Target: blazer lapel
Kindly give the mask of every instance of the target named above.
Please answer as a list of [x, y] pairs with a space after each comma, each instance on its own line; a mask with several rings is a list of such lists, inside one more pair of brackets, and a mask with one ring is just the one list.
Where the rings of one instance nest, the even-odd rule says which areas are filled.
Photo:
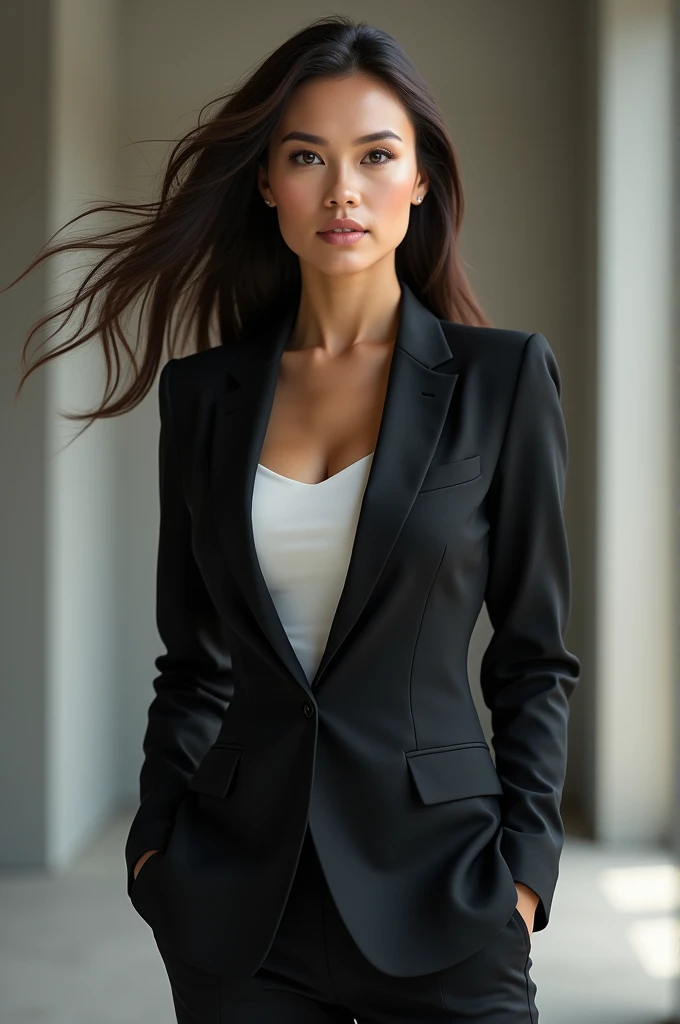
[[260, 568], [253, 537], [251, 507], [255, 476], [276, 390], [281, 356], [290, 338], [297, 313], [297, 302], [287, 308], [267, 335], [261, 332], [242, 341], [242, 354], [230, 370], [230, 389], [220, 395], [215, 413], [210, 459], [210, 498], [220, 542], [231, 571], [265, 637], [286, 668], [306, 691], [316, 690], [366, 604], [417, 495], [439, 439], [458, 375], [443, 365], [451, 361], [451, 351], [437, 317], [422, 305], [407, 285], [401, 280], [402, 297], [399, 328], [389, 372], [385, 402], [377, 443], [363, 499], [347, 574], [320, 663], [313, 679], [309, 682], [283, 627]]

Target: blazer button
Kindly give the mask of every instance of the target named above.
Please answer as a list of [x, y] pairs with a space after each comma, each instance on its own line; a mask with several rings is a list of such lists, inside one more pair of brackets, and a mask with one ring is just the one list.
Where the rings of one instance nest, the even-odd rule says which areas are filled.
[[313, 706], [309, 703], [305, 702], [303, 706], [303, 710], [306, 717], [311, 718], [314, 714], [314, 710]]

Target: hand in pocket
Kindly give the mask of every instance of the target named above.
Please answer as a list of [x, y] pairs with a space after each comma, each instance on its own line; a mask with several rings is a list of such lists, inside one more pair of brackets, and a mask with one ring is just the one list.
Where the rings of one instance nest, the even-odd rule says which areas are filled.
[[148, 860], [150, 856], [157, 852], [161, 852], [158, 850], [151, 850], [145, 852], [137, 861], [133, 870], [133, 876], [135, 881], [143, 864]]

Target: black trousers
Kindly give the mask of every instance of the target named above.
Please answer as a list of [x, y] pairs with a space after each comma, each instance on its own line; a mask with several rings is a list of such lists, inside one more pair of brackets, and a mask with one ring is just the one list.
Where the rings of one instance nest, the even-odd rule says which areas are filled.
[[178, 1024], [355, 1024], [433, 1024], [437, 1022], [467, 1022], [477, 1024], [539, 1024], [535, 1000], [536, 987], [530, 975], [530, 937], [525, 923], [517, 910], [493, 942], [465, 960], [441, 971], [405, 979], [381, 973], [362, 955], [340, 917], [322, 871], [311, 836], [308, 829], [290, 896], [271, 948], [263, 964], [253, 976], [234, 983], [200, 971], [159, 946], [169, 978]]

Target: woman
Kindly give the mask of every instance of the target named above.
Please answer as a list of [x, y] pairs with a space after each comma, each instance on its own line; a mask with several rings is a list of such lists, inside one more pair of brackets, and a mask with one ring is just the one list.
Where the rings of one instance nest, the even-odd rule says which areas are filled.
[[[208, 122], [194, 129], [172, 154], [160, 198], [143, 226], [95, 239], [107, 252], [72, 304], [104, 294], [91, 332], [70, 347], [99, 334], [110, 357], [120, 336], [120, 315], [139, 294], [152, 298], [148, 332], [133, 387], [91, 416], [118, 414], [142, 400], [157, 375], [167, 325], [184, 289], [197, 331], [196, 352], [167, 361], [160, 375], [160, 532], [158, 558], [158, 627], [168, 653], [158, 656], [140, 779], [141, 802], [127, 839], [128, 894], [153, 932], [166, 967], [179, 1023], [474, 1021], [478, 1024], [537, 1024], [536, 986], [529, 973], [532, 932], [547, 927], [563, 839], [560, 804], [566, 761], [568, 702], [579, 679], [580, 661], [563, 645], [570, 605], [570, 566], [562, 512], [568, 450], [556, 359], [543, 334], [491, 328], [470, 291], [457, 251], [463, 204], [458, 160], [428, 86], [392, 37], [375, 28], [334, 16], [313, 23], [272, 53]], [[483, 696], [492, 713], [494, 763], [471, 697], [466, 666], [469, 639], [484, 600], [495, 632], [480, 667]], [[211, 348], [207, 332], [213, 310], [218, 314], [219, 344]]]

